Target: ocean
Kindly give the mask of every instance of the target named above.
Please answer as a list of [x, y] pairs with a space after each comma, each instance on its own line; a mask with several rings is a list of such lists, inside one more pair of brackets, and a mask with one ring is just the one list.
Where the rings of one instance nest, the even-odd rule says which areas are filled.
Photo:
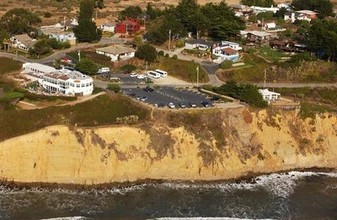
[[337, 219], [337, 173], [321, 172], [306, 172], [292, 171], [292, 172], [273, 174], [259, 176], [249, 181], [223, 182], [205, 182], [199, 183], [187, 182], [173, 182], [141, 183], [120, 187], [112, 186], [105, 189], [95, 189], [83, 190], [77, 189], [19, 188], [0, 186], [0, 219], [95, 219], [102, 220], [113, 219], [136, 220], [160, 218], [171, 219], [194, 217], [189, 219], [211, 219], [215, 217], [224, 217], [215, 219], [303, 219]]

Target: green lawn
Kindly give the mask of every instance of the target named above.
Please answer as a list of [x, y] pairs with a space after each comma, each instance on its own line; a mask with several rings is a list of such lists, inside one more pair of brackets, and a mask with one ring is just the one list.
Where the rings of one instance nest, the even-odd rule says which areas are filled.
[[[197, 64], [191, 61], [187, 61], [170, 58], [162, 57], [160, 58], [159, 59], [159, 64], [156, 66], [160, 69], [167, 71], [169, 76], [172, 76], [185, 81], [188, 82], [194, 82], [194, 84], [197, 80]], [[207, 73], [199, 66], [199, 82], [201, 83], [208, 82], [209, 80]]]
[[258, 54], [262, 56], [266, 59], [270, 61], [275, 62], [280, 61], [282, 57], [286, 57], [286, 55], [285, 55], [279, 51], [273, 49], [267, 46], [263, 46], [258, 49]]
[[32, 110], [23, 110], [19, 111], [14, 109], [7, 111], [2, 111], [0, 115], [0, 141], [13, 137], [21, 135], [35, 131], [47, 126], [59, 124], [74, 126], [74, 125], [83, 126], [98, 126], [103, 125], [116, 124], [116, 118], [133, 115], [138, 115], [140, 123], [149, 117], [149, 111], [144, 107], [139, 104], [134, 102], [128, 98], [120, 95], [102, 95], [92, 100], [72, 106], [61, 106], [55, 107], [55, 106], [42, 109]]
[[11, 72], [20, 70], [22, 67], [22, 63], [18, 61], [16, 61], [10, 58], [5, 58], [1, 57], [0, 60], [0, 75], [3, 75]]

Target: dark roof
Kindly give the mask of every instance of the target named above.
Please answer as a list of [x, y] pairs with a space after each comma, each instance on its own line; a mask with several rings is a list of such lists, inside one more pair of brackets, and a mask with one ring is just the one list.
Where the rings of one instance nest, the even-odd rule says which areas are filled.
[[239, 52], [231, 48], [224, 48], [223, 50], [226, 54], [230, 55], [234, 55], [238, 53]]
[[186, 40], [185, 43], [192, 44], [203, 44], [208, 46], [211, 47], [214, 45], [214, 42], [205, 40], [206, 39], [188, 39], [190, 40]]

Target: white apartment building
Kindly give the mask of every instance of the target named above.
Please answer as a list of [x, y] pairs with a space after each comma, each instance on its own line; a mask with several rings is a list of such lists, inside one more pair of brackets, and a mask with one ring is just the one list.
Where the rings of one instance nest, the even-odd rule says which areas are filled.
[[34, 63], [25, 63], [23, 65], [24, 73], [34, 77], [38, 79], [39, 84], [45, 92], [52, 94], [59, 94], [73, 96], [78, 96], [91, 95], [93, 91], [93, 79], [90, 77], [80, 72], [66, 69], [56, 70], [55, 68], [40, 64]]

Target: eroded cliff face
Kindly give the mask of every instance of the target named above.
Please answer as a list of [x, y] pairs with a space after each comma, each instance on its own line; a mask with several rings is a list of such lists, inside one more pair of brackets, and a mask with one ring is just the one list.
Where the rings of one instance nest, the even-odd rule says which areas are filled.
[[185, 111], [181, 113], [174, 113], [166, 111], [161, 111], [154, 113], [154, 119], [146, 124], [134, 126], [116, 126], [97, 128], [72, 128], [64, 126], [51, 126], [39, 131], [0, 142], [0, 178], [9, 181], [32, 183], [37, 182], [76, 184], [94, 184], [133, 181], [147, 179], [188, 180], [213, 180], [237, 178], [251, 172], [273, 172], [291, 169], [316, 167], [329, 168], [337, 168], [337, 116], [327, 114], [318, 116], [314, 119], [301, 120], [294, 112], [272, 113], [266, 111], [252, 112], [243, 108], [227, 110], [209, 110], [202, 114], [197, 111]]

